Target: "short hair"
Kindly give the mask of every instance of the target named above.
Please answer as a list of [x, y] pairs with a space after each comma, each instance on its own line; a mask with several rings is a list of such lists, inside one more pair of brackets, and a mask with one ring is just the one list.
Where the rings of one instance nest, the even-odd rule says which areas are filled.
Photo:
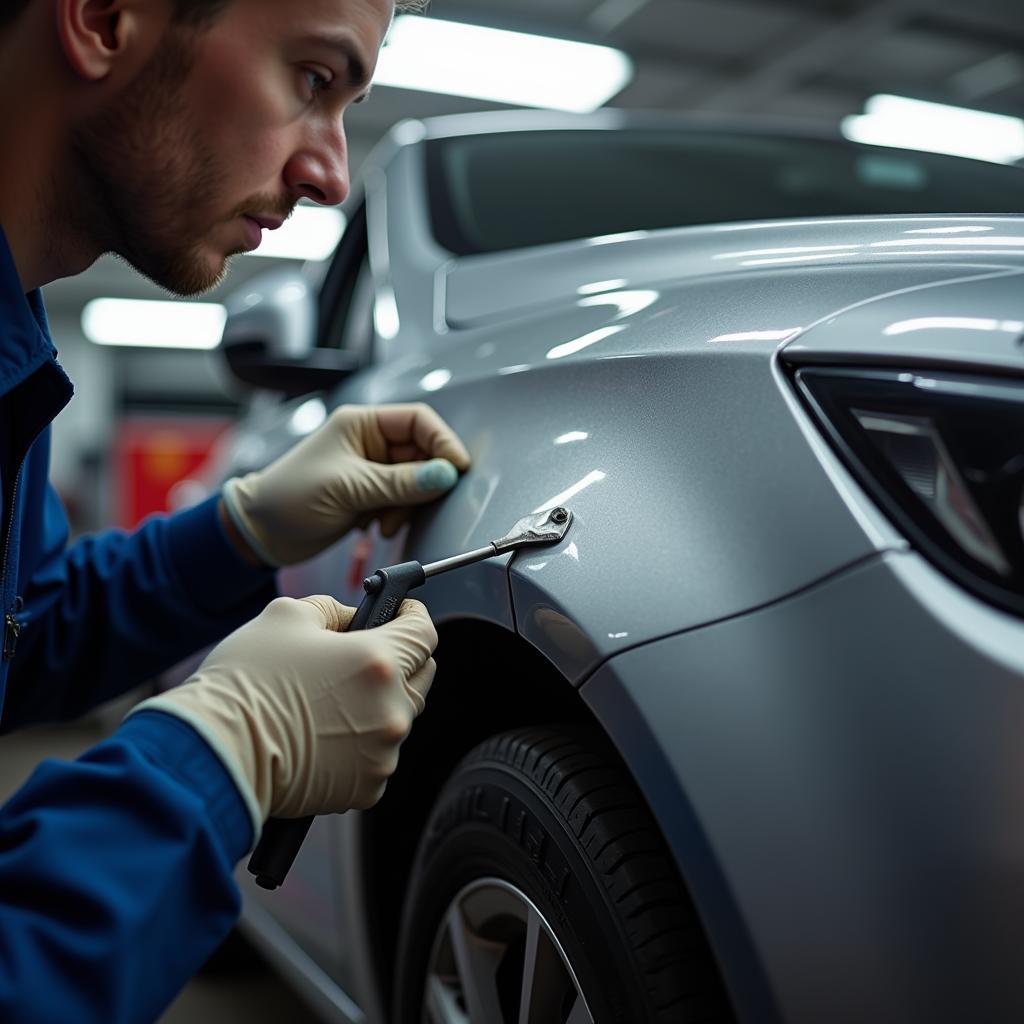
[[[195, 27], [202, 27], [214, 21], [233, 0], [172, 0], [175, 22]], [[0, 9], [0, 30], [13, 23], [24, 11], [32, 0], [4, 0]], [[396, 11], [403, 13], [422, 12], [428, 6], [429, 0], [396, 0]]]

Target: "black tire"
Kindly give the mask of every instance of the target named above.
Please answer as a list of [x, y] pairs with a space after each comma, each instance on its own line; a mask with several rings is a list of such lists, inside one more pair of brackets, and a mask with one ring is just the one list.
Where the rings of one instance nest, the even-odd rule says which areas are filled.
[[[519, 729], [496, 736], [474, 749], [455, 770], [437, 800], [416, 855], [403, 914], [395, 987], [394, 1024], [423, 1024], [430, 1020], [424, 1009], [426, 978], [435, 951], [445, 949], [442, 924], [455, 898], [492, 878], [526, 896], [554, 935], [595, 1024], [707, 1024], [734, 1021], [721, 979], [695, 912], [653, 818], [617, 755], [596, 731], [576, 726]], [[515, 1024], [519, 1019], [515, 980], [503, 987], [502, 1020], [471, 1020], [471, 1024]], [[567, 1010], [530, 1014], [530, 1021], [559, 1024], [569, 1015]], [[522, 972], [522, 952], [509, 949], [501, 958], [520, 957], [508, 970]]]

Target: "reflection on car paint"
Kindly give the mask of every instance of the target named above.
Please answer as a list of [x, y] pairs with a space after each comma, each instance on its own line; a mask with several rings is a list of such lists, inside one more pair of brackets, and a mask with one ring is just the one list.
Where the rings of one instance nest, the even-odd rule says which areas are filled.
[[789, 340], [803, 329], [801, 326], [777, 330], [770, 330], [735, 332], [719, 335], [708, 340], [708, 344], [733, 341], [741, 342], [750, 341], [769, 341], [773, 342]]
[[1024, 332], [1024, 321], [961, 317], [927, 317], [898, 321], [886, 327], [883, 332], [886, 335], [898, 335], [920, 330], [944, 329], [990, 331], [1003, 331], [1018, 335]]
[[397, 336], [401, 327], [396, 297], [394, 291], [389, 287], [380, 287], [376, 293], [373, 312], [375, 329], [380, 337], [385, 340], [390, 340]]
[[326, 404], [319, 398], [312, 398], [297, 407], [288, 422], [287, 429], [291, 435], [302, 436], [313, 432], [326, 420], [327, 414]]
[[446, 386], [452, 380], [452, 372], [448, 369], [440, 368], [429, 372], [420, 379], [419, 386], [422, 390], [430, 392], [435, 392]]
[[607, 474], [599, 470], [594, 470], [575, 484], [544, 502], [531, 511], [535, 513], [544, 511], [567, 502], [581, 491], [595, 483], [603, 481]]
[[546, 357], [548, 360], [562, 358], [574, 354], [617, 334], [627, 329], [625, 325], [611, 325], [598, 329], [573, 340], [555, 346], [547, 352]]
[[616, 319], [622, 319], [635, 315], [653, 305], [660, 297], [660, 292], [653, 289], [637, 289], [590, 296], [578, 300], [577, 305], [581, 307], [593, 307], [606, 305], [617, 307], [618, 311]]
[[620, 278], [593, 282], [582, 285], [577, 288], [577, 293], [581, 295], [593, 295], [598, 293], [620, 289], [625, 287], [628, 283], [626, 279]]

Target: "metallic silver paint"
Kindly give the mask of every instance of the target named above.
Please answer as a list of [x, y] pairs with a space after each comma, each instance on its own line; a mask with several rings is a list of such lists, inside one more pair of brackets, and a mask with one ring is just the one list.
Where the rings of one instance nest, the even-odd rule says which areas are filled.
[[[478, 619], [519, 632], [575, 684], [618, 745], [657, 817], [704, 919], [743, 1020], [1019, 1019], [1024, 1000], [1018, 979], [1024, 796], [1020, 791], [1024, 625], [973, 600], [917, 557], [824, 444], [788, 387], [791, 361], [942, 361], [1017, 374], [1024, 355], [1010, 326], [1023, 318], [1024, 218], [928, 217], [758, 223], [638, 234], [455, 260], [430, 239], [421, 141], [448, 133], [577, 126], [615, 129], [631, 121], [622, 111], [581, 119], [525, 113], [401, 125], [368, 161], [365, 194], [378, 327], [377, 364], [340, 387], [326, 403], [428, 400], [471, 448], [473, 467], [447, 496], [394, 540], [351, 538], [307, 565], [281, 574], [288, 593], [328, 592], [356, 604], [349, 566], [355, 557], [373, 568], [413, 557], [425, 561], [486, 544], [524, 510], [571, 504], [575, 520], [569, 535], [549, 549], [495, 558], [431, 580], [419, 593], [437, 620]], [[314, 940], [331, 948], [336, 980], [379, 1022], [381, 1010], [368, 959], [358, 863], [340, 853], [355, 848], [360, 818], [349, 814], [331, 823], [331, 868], [340, 874], [338, 924]], [[286, 429], [294, 404], [277, 411], [262, 403], [225, 462], [266, 461], [293, 441]], [[975, 1007], [962, 1005], [957, 963], [970, 965]], [[293, 872], [314, 879], [324, 866], [299, 860]]]
[[[848, 513], [769, 372], [777, 342], [756, 339], [709, 343], [709, 338], [746, 333], [736, 328], [810, 324], [892, 289], [894, 271], [858, 267], [703, 279], [664, 292], [625, 329], [565, 357], [547, 359], [552, 348], [574, 337], [617, 325], [618, 307], [576, 304], [517, 325], [448, 335], [436, 358], [409, 369], [388, 367], [388, 380], [369, 383], [377, 400], [400, 401], [426, 397], [465, 438], [475, 459], [472, 471], [458, 486], [476, 488], [505, 510], [570, 500], [579, 520], [568, 543], [539, 558], [518, 558], [511, 581], [520, 631], [573, 681], [579, 681], [604, 657], [652, 638], [733, 615], [780, 597], [872, 552], [881, 542]], [[501, 519], [483, 519], [470, 535], [433, 536], [465, 519], [457, 488], [421, 539], [422, 557], [480, 543]], [[966, 268], [954, 265], [901, 267], [899, 279], [907, 288], [963, 278]], [[441, 367], [450, 374], [444, 388], [425, 393], [418, 383]], [[630, 545], [623, 545], [614, 508], [629, 510]], [[559, 446], [555, 439], [575, 432], [587, 439]], [[882, 544], [903, 543], [890, 530]], [[452, 577], [445, 588], [459, 589], [463, 581]]]
[[926, 295], [917, 289], [880, 298], [808, 332], [785, 346], [785, 356], [794, 361], [870, 361], [876, 363], [909, 362], [940, 363], [1024, 375], [1024, 312], [1020, 301], [1024, 290], [1024, 270], [1004, 271], [962, 282], [945, 282], [930, 289]]
[[[944, 263], [985, 268], [1024, 266], [1024, 218], [901, 217], [782, 221], [683, 228], [547, 246], [541, 251], [533, 250], [469, 257], [452, 263], [447, 273], [445, 314], [449, 326], [465, 328], [515, 319], [534, 309], [558, 307], [590, 285], [610, 277], [623, 279], [625, 288], [649, 288], [708, 277], [794, 269], [810, 272], [823, 267], [894, 266], [893, 278], [898, 280], [899, 264]], [[987, 227], [993, 235], [918, 236], [915, 231], [961, 228], [965, 226]]]
[[312, 275], [304, 269], [286, 267], [267, 272], [250, 281], [247, 287], [229, 297], [226, 304], [229, 317], [221, 343], [222, 347], [230, 346], [235, 340], [249, 342], [257, 338], [272, 346], [277, 356], [299, 357], [310, 354], [314, 341], [316, 320], [316, 291]]
[[365, 1024], [368, 1018], [337, 984], [293, 937], [265, 910], [249, 903], [240, 925], [241, 929], [261, 952], [273, 961], [277, 970], [292, 984], [302, 992], [308, 1005], [324, 1019], [343, 1024]]
[[1024, 902], [1024, 781], [1024, 623], [968, 596], [914, 553], [888, 553], [763, 610], [627, 652], [606, 663], [581, 691], [634, 769], [691, 885], [743, 1020], [762, 1021], [769, 1005], [789, 1024], [814, 1022], [1020, 1020], [1024, 1010], [1019, 958]]

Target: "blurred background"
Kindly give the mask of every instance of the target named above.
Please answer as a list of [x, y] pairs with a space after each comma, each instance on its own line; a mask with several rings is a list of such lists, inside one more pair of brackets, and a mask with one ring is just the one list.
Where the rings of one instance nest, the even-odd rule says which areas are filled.
[[[411, 118], [521, 106], [584, 110], [600, 107], [767, 115], [834, 127], [865, 141], [944, 149], [1008, 163], [1024, 160], [1024, 122], [1010, 121], [1024, 110], [1024, 4], [1018, 0], [655, 0], [433, 0], [428, 18], [400, 18], [383, 56], [371, 101], [352, 108], [346, 119], [353, 177], [376, 142], [398, 121]], [[324, 262], [345, 224], [339, 212], [304, 208], [254, 254], [236, 257], [225, 282], [200, 300], [136, 313], [109, 300], [173, 301], [168, 295], [110, 256], [87, 272], [44, 289], [59, 358], [76, 384], [76, 397], [55, 423], [52, 474], [77, 534], [112, 525], [131, 528], [149, 513], [186, 506], [203, 493], [194, 478], [246, 400], [220, 365], [216, 351], [224, 298], [260, 271], [301, 261]], [[244, 952], [191, 984], [165, 1020], [308, 1020], [294, 998]], [[0, 773], [9, 791], [45, 753], [73, 757], [119, 718], [116, 708], [104, 719], [5, 739], [0, 751]], [[932, 135], [917, 138], [900, 119], [900, 98], [1004, 116], [999, 122], [965, 119], [964, 112], [929, 106]], [[512, 59], [507, 81], [496, 72], [513, 41], [507, 36], [465, 38], [467, 24], [541, 38], [540, 56]], [[556, 47], [565, 40], [599, 45], [606, 82], [592, 70], [568, 73], [571, 52]], [[491, 45], [487, 96], [471, 95], [484, 79], [470, 64]], [[1020, 143], [993, 148], [991, 125], [1019, 129]], [[178, 324], [176, 310], [189, 305], [199, 320]], [[545, 77], [553, 64], [564, 72], [560, 86]], [[163, 326], [162, 337], [148, 334], [154, 323]], [[427, 37], [416, 35], [429, 22]]]

